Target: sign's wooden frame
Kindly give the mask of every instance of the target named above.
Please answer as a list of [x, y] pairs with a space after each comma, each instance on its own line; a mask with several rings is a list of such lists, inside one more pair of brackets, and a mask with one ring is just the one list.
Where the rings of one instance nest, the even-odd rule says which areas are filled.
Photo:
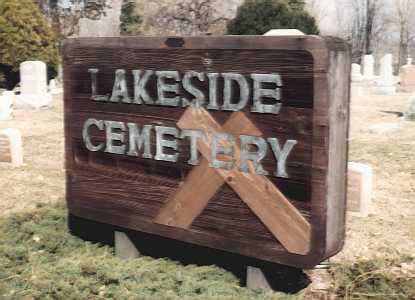
[[[343, 245], [345, 230], [346, 172], [348, 146], [347, 141], [349, 113], [350, 53], [349, 46], [339, 39], [310, 36], [279, 37], [237, 36], [220, 37], [159, 38], [147, 37], [73, 39], [66, 41], [64, 49], [65, 126], [66, 140], [67, 196], [69, 211], [77, 216], [179, 240], [196, 244], [225, 250], [273, 262], [300, 267], [311, 267], [338, 252]], [[314, 104], [312, 122], [311, 208], [310, 215], [307, 221], [282, 193], [263, 176], [252, 173], [243, 176], [237, 171], [224, 171], [207, 167], [207, 160], [202, 157], [202, 163], [191, 171], [174, 195], [171, 195], [152, 222], [136, 219], [132, 216], [122, 216], [109, 209], [97, 209], [82, 202], [74, 196], [79, 192], [73, 190], [72, 183], [79, 179], [77, 173], [92, 166], [98, 171], [101, 167], [108, 171], [108, 167], [81, 160], [73, 143], [74, 117], [72, 110], [72, 98], [77, 97], [74, 83], [79, 79], [73, 77], [73, 66], [82, 62], [85, 49], [99, 51], [104, 48], [108, 51], [119, 49], [139, 49], [236, 50], [263, 50], [306, 51], [312, 55], [314, 68], [313, 73]], [[203, 210], [213, 195], [225, 183], [229, 185], [258, 217], [283, 246], [267, 249], [251, 245], [249, 241], [226, 240], [214, 235], [188, 230], [193, 221]], [[188, 108], [176, 125], [180, 128], [198, 128], [202, 126], [210, 130], [249, 134], [260, 136], [261, 132], [252, 124], [242, 112], [234, 112], [222, 127], [203, 108]], [[209, 145], [199, 142], [198, 149], [204, 157], [209, 150]], [[199, 190], [196, 197], [193, 193], [194, 189]]]

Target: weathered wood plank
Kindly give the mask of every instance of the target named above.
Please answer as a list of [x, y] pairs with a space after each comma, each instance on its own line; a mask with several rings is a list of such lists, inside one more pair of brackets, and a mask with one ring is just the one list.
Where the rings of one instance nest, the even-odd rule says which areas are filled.
[[[290, 252], [304, 255], [309, 252], [311, 239], [311, 228], [308, 222], [288, 200], [266, 177], [258, 175], [253, 172], [244, 174], [234, 169], [229, 171], [220, 169], [216, 169], [217, 173], [222, 177], [229, 186], [233, 188], [240, 197], [261, 220], [265, 225], [284, 246]], [[190, 106], [180, 120], [178, 124], [179, 128], [196, 128], [208, 132], [224, 132], [220, 126], [210, 115], [204, 108], [191, 108]], [[200, 139], [197, 147], [204, 157], [210, 157], [211, 149], [206, 139]], [[240, 157], [238, 147], [234, 147], [235, 151], [235, 157]], [[239, 165], [238, 158], [235, 165]]]
[[[161, 224], [183, 228], [189, 228], [195, 219], [204, 209], [207, 205], [209, 201], [218, 191], [225, 182], [223, 178], [217, 174], [216, 170], [209, 167], [209, 163], [206, 158], [202, 158], [201, 164], [193, 169], [179, 187], [172, 200], [169, 200], [165, 206], [161, 210], [158, 216], [155, 218], [154, 222]], [[234, 112], [222, 128], [226, 131], [235, 134], [249, 134], [257, 136], [263, 135], [242, 112]]]

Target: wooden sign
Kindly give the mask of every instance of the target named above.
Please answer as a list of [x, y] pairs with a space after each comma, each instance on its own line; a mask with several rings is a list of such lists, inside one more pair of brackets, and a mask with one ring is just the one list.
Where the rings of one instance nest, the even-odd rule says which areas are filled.
[[282, 264], [300, 267], [311, 267], [340, 251], [344, 240], [350, 53], [346, 43], [336, 39], [311, 36], [279, 37], [246, 36], [159, 38], [146, 37], [79, 39], [67, 40], [64, 51], [65, 115], [67, 183], [67, 201], [71, 213], [80, 217]]

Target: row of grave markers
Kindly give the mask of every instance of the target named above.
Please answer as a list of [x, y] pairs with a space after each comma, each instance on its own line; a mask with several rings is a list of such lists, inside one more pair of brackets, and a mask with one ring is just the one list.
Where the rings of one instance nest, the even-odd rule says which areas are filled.
[[363, 86], [370, 89], [374, 94], [387, 95], [394, 95], [397, 90], [397, 84], [400, 83], [400, 91], [405, 92], [415, 92], [415, 65], [412, 64], [412, 58], [408, 58], [407, 64], [401, 67], [399, 72], [399, 76], [395, 77], [393, 73], [393, 58], [392, 54], [387, 54], [380, 60], [380, 71], [378, 77], [375, 73], [375, 61], [373, 55], [365, 55], [363, 58], [363, 73], [362, 68], [359, 64], [352, 64], [352, 83], [354, 83], [358, 89], [358, 94], [360, 95]]
[[[57, 85], [57, 80], [51, 80], [48, 88], [47, 83], [47, 67], [45, 63], [40, 61], [26, 61], [20, 64], [20, 77], [21, 79], [19, 92], [11, 91], [3, 91], [0, 95], [0, 121], [7, 121], [13, 118], [13, 108], [26, 108], [37, 109], [50, 106], [52, 101], [52, 95], [62, 93], [62, 89]], [[15, 128], [9, 128], [5, 129], [0, 129], [0, 163], [18, 167], [23, 165], [23, 150], [21, 132]]]

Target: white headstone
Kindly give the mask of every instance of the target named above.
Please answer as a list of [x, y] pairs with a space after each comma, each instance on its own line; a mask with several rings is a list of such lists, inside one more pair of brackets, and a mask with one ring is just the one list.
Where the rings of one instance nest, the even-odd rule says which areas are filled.
[[367, 217], [368, 215], [372, 197], [373, 173], [372, 169], [369, 165], [358, 163], [353, 162], [349, 162], [348, 167], [348, 211], [357, 212], [360, 216]]
[[304, 33], [297, 29], [274, 29], [270, 30], [263, 35], [267, 36], [289, 36], [304, 35]]
[[381, 85], [385, 85], [385, 86], [389, 85], [393, 85], [394, 82], [393, 77], [393, 63], [392, 54], [386, 54], [381, 60], [380, 74], [379, 83]]
[[380, 72], [380, 76], [377, 82], [377, 86], [376, 91], [379, 94], [388, 95], [392, 95], [396, 93], [395, 80], [393, 74], [393, 59], [392, 54], [386, 54], [381, 60]]
[[405, 119], [409, 121], [415, 121], [415, 94], [413, 94], [409, 99], [409, 103], [407, 111], [405, 113]]
[[23, 165], [23, 156], [22, 141], [21, 134], [19, 130], [14, 128], [9, 128], [7, 129], [0, 130], [0, 139], [2, 142], [0, 146], [5, 142], [5, 147], [8, 149], [0, 149], [0, 154], [6, 153], [10, 158], [9, 162], [14, 166], [19, 166]]
[[12, 91], [5, 91], [0, 96], [0, 121], [12, 119], [13, 108], [12, 107], [14, 102], [15, 96], [14, 92]]
[[407, 60], [407, 64], [404, 66], [409, 66], [407, 67], [412, 66], [413, 59], [412, 58], [408, 56]]
[[59, 94], [63, 93], [63, 90], [60, 86], [59, 88], [58, 80], [56, 79], [51, 79], [49, 83], [49, 90], [50, 94], [55, 95], [55, 94]]
[[16, 97], [16, 106], [21, 107], [30, 106], [28, 107], [38, 108], [44, 106], [48, 106], [52, 100], [51, 94], [48, 94], [47, 77], [47, 72], [46, 63], [39, 61], [27, 61], [20, 64], [20, 75], [21, 79], [20, 86], [20, 90], [21, 94]]
[[363, 76], [365, 80], [372, 80], [375, 78], [374, 71], [374, 59], [373, 55], [365, 55], [363, 59]]
[[21, 92], [23, 94], [43, 94], [47, 93], [47, 72], [46, 63], [39, 61], [27, 61], [20, 64]]
[[369, 129], [369, 133], [376, 134], [384, 134], [396, 131], [402, 128], [401, 123], [395, 122], [396, 123], [388, 122], [381, 122], [383, 123], [378, 123], [370, 126]]
[[358, 64], [352, 64], [352, 81], [362, 81], [363, 79], [363, 77], [361, 73], [361, 66]]

